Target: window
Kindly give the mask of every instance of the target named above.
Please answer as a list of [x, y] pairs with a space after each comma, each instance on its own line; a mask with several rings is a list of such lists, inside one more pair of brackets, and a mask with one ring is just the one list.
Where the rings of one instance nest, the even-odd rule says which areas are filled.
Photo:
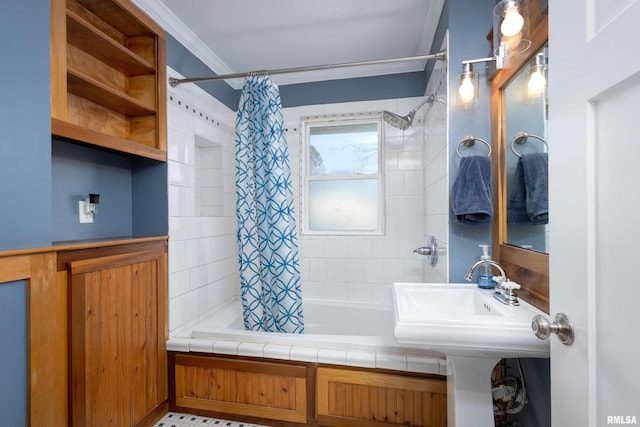
[[382, 125], [380, 117], [368, 117], [370, 118], [323, 121], [308, 120], [303, 122], [304, 135], [303, 154], [303, 188], [302, 192], [303, 232], [307, 234], [383, 234], [383, 191], [384, 187], [382, 177]]

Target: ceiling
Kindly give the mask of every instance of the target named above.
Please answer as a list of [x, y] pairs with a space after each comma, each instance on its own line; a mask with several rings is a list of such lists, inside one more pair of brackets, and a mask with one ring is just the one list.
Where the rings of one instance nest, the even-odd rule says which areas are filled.
[[[445, 0], [272, 0], [268, 1], [250, 0], [132, 0], [175, 38], [217, 74], [231, 74], [251, 71], [355, 62], [430, 54], [432, 42]], [[425, 61], [410, 61], [401, 63], [343, 68], [321, 71], [274, 75], [273, 80], [280, 84], [289, 84], [325, 80], [419, 71], [425, 68]], [[237, 80], [228, 82], [237, 88], [242, 83]]]

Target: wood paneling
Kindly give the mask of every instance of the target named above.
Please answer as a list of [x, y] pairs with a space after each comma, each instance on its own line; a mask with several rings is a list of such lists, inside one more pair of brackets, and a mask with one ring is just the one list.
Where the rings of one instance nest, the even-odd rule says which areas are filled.
[[68, 425], [68, 374], [67, 303], [67, 274], [56, 272], [56, 253], [46, 253], [31, 256], [31, 277], [29, 283], [29, 376], [30, 403], [29, 407], [30, 425], [46, 427], [64, 427]]
[[382, 373], [353, 370], [328, 368], [317, 368], [317, 393], [318, 421], [321, 425], [338, 426], [394, 426], [403, 425], [424, 427], [429, 426], [447, 426], [446, 407], [446, 381], [442, 379], [418, 378]]
[[175, 357], [175, 395], [176, 405], [180, 407], [223, 413], [293, 422], [307, 423], [307, 377], [306, 367], [281, 364], [231, 360], [221, 358], [180, 355]]
[[26, 279], [30, 277], [31, 273], [31, 256], [15, 256], [3, 258], [0, 259], [0, 283]]
[[237, 359], [231, 356], [207, 355], [196, 355], [185, 353], [171, 353], [170, 364], [172, 390], [171, 397], [173, 410], [191, 410], [199, 413], [268, 425], [291, 426], [291, 422], [312, 425], [360, 427], [391, 426], [441, 427], [447, 425], [446, 378], [438, 376], [375, 371], [370, 369], [343, 367], [319, 367], [314, 363], [286, 361], [263, 361], [252, 358]]
[[66, 72], [67, 66], [66, 43], [66, 8], [64, 2], [57, 0], [50, 0], [50, 16], [51, 38], [50, 42], [51, 68], [51, 117], [61, 120], [67, 120], [67, 106], [66, 99], [67, 87]]
[[54, 427], [65, 427], [68, 421], [67, 374], [67, 302], [66, 275], [56, 274], [56, 252], [38, 252], [34, 250], [11, 251], [26, 254], [22, 255], [13, 255], [9, 252], [0, 253], [0, 282], [27, 280], [28, 304], [28, 332], [29, 376], [28, 380], [29, 400], [29, 418], [31, 426]]
[[[70, 265], [71, 361], [71, 417], [73, 426], [104, 425], [132, 426], [141, 421], [156, 408], [164, 403], [167, 397], [166, 370], [166, 313], [160, 312], [166, 309], [166, 245], [160, 249], [123, 253], [94, 258], [84, 258], [70, 261]], [[92, 252], [79, 252], [75, 256], [82, 257]]]

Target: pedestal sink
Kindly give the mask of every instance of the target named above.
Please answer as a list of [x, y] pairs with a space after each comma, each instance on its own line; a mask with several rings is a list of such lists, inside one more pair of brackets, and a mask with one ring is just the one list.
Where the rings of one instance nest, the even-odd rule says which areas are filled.
[[491, 385], [491, 371], [500, 358], [526, 357], [549, 357], [549, 343], [536, 338], [531, 329], [531, 320], [536, 315], [546, 314], [521, 299], [519, 306], [507, 306], [493, 297], [494, 291], [480, 289], [474, 284], [410, 283], [394, 283], [392, 288], [394, 303], [394, 336], [400, 344], [435, 350], [446, 354], [448, 363], [448, 425], [461, 427], [474, 426], [482, 427], [494, 425]]

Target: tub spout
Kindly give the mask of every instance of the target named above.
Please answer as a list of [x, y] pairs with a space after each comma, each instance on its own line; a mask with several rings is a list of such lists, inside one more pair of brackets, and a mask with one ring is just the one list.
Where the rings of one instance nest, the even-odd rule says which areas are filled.
[[433, 251], [432, 247], [423, 246], [423, 247], [416, 248], [413, 252], [416, 254], [421, 255], [428, 256], [426, 255], [431, 255]]
[[414, 249], [413, 253], [424, 256], [427, 256], [430, 264], [433, 268], [436, 266], [438, 259], [438, 245], [436, 240], [434, 236], [429, 237], [428, 245], [420, 247]]

